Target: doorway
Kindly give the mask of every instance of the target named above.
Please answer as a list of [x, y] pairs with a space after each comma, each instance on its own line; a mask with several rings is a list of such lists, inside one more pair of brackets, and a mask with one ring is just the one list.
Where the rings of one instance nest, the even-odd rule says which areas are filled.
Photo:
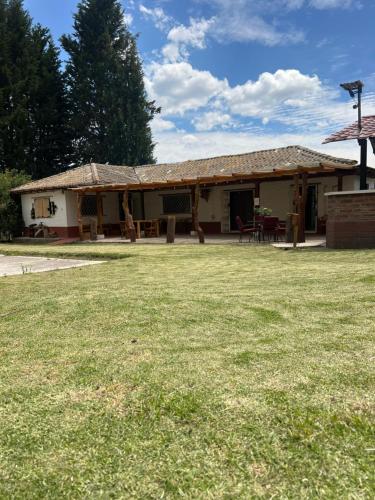
[[317, 232], [317, 214], [318, 216], [317, 209], [317, 185], [308, 185], [307, 190], [307, 194], [305, 212], [305, 230], [311, 232]]
[[243, 190], [241, 191], [230, 191], [230, 230], [233, 231], [239, 230], [236, 223], [236, 217], [239, 216], [244, 224], [248, 223], [248, 222], [253, 220], [254, 216], [254, 205], [253, 190]]

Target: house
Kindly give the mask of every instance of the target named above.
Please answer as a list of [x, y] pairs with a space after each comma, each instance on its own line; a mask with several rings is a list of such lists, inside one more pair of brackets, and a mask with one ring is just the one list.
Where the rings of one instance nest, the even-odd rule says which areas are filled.
[[120, 221], [124, 220], [123, 202], [125, 194], [134, 220], [159, 220], [164, 232], [168, 215], [175, 214], [177, 222], [176, 232], [190, 232], [192, 228], [192, 209], [199, 203], [198, 222], [206, 234], [228, 233], [237, 230], [235, 218], [239, 216], [245, 221], [252, 219], [256, 208], [265, 207], [271, 209], [273, 215], [285, 220], [288, 212], [296, 211], [298, 198], [303, 200], [305, 230], [313, 233], [324, 232], [324, 221], [326, 214], [326, 192], [357, 189], [359, 182], [357, 162], [328, 155], [300, 146], [289, 146], [280, 148], [184, 162], [133, 167], [96, 164], [84, 165], [50, 177], [31, 182], [13, 189], [13, 194], [21, 196], [25, 227], [42, 223], [61, 237], [74, 237], [82, 235], [82, 227], [87, 217], [96, 217], [98, 221], [98, 231], [113, 236], [120, 233]]

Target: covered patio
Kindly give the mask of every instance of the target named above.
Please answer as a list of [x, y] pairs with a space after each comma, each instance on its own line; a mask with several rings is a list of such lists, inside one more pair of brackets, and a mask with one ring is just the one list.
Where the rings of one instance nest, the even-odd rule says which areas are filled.
[[[232, 233], [242, 233], [238, 220], [242, 220], [248, 228], [252, 223], [257, 232], [257, 237], [252, 239], [262, 242], [272, 239], [263, 227], [263, 219], [276, 219], [278, 225], [284, 229], [280, 236], [285, 239], [285, 226], [289, 214], [298, 214], [298, 242], [303, 243], [306, 239], [306, 230], [311, 232], [311, 227], [305, 227], [309, 222], [308, 204], [310, 180], [318, 179], [323, 175], [333, 175], [338, 177], [338, 190], [342, 190], [343, 180], [347, 166], [341, 165], [339, 170], [336, 166], [321, 164], [313, 167], [281, 168], [269, 172], [249, 174], [233, 173], [229, 175], [216, 175], [208, 177], [185, 178], [153, 182], [143, 182], [128, 184], [107, 184], [73, 188], [70, 190], [76, 197], [77, 217], [80, 240], [94, 239], [110, 241], [127, 238], [131, 241], [155, 239], [165, 241], [165, 235], [170, 231], [180, 236], [184, 242], [189, 242], [195, 237], [203, 244], [209, 235], [221, 242], [238, 240], [238, 236]], [[285, 209], [282, 217], [257, 216], [262, 205], [261, 188], [276, 184], [282, 180], [292, 188], [292, 203], [283, 199]], [[229, 219], [225, 236], [221, 220], [209, 222], [202, 215], [202, 202], [206, 205], [215, 189], [220, 189], [226, 198], [229, 211], [224, 210], [225, 216]], [[183, 214], [169, 214], [165, 207], [161, 216], [157, 213], [153, 214], [146, 201], [160, 197], [164, 200], [173, 197], [180, 199], [185, 196], [188, 200]], [[103, 197], [117, 196], [120, 210], [120, 217], [118, 221], [103, 221]], [[83, 212], [82, 208], [87, 197], [94, 200], [95, 212], [90, 216]], [[274, 207], [268, 203], [268, 209], [272, 214]], [[281, 238], [275, 236], [274, 241]], [[92, 221], [95, 226], [92, 230]]]
[[173, 163], [132, 167], [92, 163], [15, 188], [13, 194], [21, 194], [26, 236], [37, 235], [100, 240], [118, 237], [132, 241], [165, 237], [171, 242], [178, 235], [193, 236], [203, 244], [209, 235], [232, 234], [244, 233], [245, 240], [252, 226], [252, 236], [259, 241], [284, 237], [288, 214], [298, 214], [298, 242], [305, 241], [306, 233], [324, 234], [326, 210], [325, 192], [354, 189], [358, 178], [356, 161], [333, 157], [298, 145], [279, 148], [242, 154]]

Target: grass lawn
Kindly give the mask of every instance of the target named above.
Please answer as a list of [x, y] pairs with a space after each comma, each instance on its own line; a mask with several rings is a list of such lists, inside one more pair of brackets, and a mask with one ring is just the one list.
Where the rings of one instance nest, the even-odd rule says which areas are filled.
[[5, 252], [116, 258], [102, 265], [54, 272], [0, 278], [0, 498], [114, 497], [135, 498], [306, 498], [375, 498], [374, 375], [375, 251], [283, 251], [244, 244], [231, 246], [73, 245], [62, 247], [0, 245], [0, 254]]

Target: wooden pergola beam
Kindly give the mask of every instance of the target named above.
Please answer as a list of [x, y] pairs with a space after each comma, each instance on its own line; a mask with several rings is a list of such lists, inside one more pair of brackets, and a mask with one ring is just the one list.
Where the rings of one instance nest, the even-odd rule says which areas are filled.
[[194, 178], [184, 178], [171, 180], [152, 182], [145, 181], [140, 183], [109, 184], [79, 187], [73, 187], [69, 190], [76, 191], [98, 192], [107, 191], [124, 191], [124, 189], [131, 191], [135, 190], [140, 191], [169, 188], [172, 187], [190, 187], [197, 184], [214, 185], [242, 180], [247, 181], [265, 180], [270, 178], [281, 177], [290, 177], [296, 174], [309, 173], [307, 174], [334, 172], [338, 169], [352, 170], [353, 167], [340, 165], [339, 167], [322, 164], [318, 166], [309, 168], [305, 167], [297, 167], [294, 169], [275, 169], [271, 172], [241, 173], [235, 173], [224, 175], [202, 176]]

